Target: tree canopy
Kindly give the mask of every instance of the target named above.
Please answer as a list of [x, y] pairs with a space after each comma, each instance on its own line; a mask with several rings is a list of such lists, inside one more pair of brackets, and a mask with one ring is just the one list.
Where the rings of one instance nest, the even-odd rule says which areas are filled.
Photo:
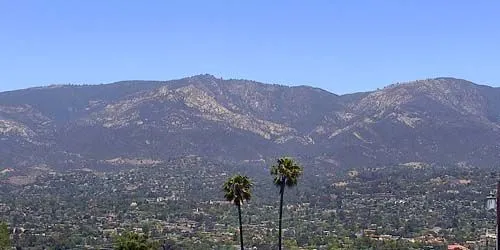
[[1, 224], [0, 222], [0, 249], [10, 249], [11, 245], [11, 243], [9, 231], [8, 227], [6, 223], [2, 222]]
[[114, 247], [114, 249], [119, 250], [150, 250], [157, 249], [158, 245], [157, 243], [149, 239], [146, 235], [142, 235], [132, 232], [126, 232], [116, 237]]
[[236, 205], [242, 205], [244, 201], [250, 200], [251, 196], [251, 190], [252, 184], [250, 179], [246, 176], [239, 175], [235, 175], [226, 181], [223, 186], [223, 190], [225, 194], [224, 196], [226, 200], [232, 202]]

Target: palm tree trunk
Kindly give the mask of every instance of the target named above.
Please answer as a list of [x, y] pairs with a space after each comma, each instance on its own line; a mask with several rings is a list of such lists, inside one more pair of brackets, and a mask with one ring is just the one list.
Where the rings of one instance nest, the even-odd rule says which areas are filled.
[[241, 250], [244, 250], [243, 237], [242, 219], [241, 212], [241, 205], [237, 205], [238, 209], [239, 219], [240, 235], [240, 240]]
[[283, 197], [284, 195], [285, 183], [283, 179], [280, 189], [280, 202], [279, 219], [279, 242], [278, 244], [279, 250], [283, 249], [282, 248], [282, 221], [283, 203]]

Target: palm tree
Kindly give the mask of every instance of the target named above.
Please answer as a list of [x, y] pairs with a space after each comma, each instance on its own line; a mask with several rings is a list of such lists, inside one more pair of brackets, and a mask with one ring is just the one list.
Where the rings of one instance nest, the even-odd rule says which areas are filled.
[[274, 184], [280, 188], [280, 197], [279, 220], [279, 241], [278, 245], [280, 250], [282, 249], [282, 222], [283, 202], [283, 198], [285, 187], [291, 187], [297, 185], [298, 181], [298, 177], [302, 174], [303, 168], [296, 163], [293, 159], [284, 157], [286, 158], [279, 158], [277, 161], [277, 165], [273, 165], [271, 169], [271, 173], [274, 177]]
[[239, 175], [235, 175], [226, 181], [223, 186], [223, 192], [224, 190], [226, 200], [232, 202], [237, 206], [238, 210], [239, 220], [240, 234], [240, 238], [241, 250], [244, 250], [243, 237], [242, 221], [241, 210], [241, 206], [244, 201], [250, 200], [251, 196], [251, 188], [253, 185], [250, 179], [246, 176]]

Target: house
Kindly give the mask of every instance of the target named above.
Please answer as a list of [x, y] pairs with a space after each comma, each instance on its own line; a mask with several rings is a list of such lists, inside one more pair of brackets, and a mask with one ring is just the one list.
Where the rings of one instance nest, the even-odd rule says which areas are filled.
[[470, 250], [466, 247], [461, 245], [455, 244], [451, 244], [453, 245], [448, 245], [448, 248], [446, 249], [451, 250]]

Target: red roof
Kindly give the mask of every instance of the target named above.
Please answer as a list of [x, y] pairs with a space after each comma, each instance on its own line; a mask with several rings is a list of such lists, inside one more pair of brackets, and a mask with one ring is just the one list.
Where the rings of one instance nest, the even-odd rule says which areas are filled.
[[455, 244], [451, 245], [448, 245], [448, 250], [467, 250], [469, 249], [461, 245]]

